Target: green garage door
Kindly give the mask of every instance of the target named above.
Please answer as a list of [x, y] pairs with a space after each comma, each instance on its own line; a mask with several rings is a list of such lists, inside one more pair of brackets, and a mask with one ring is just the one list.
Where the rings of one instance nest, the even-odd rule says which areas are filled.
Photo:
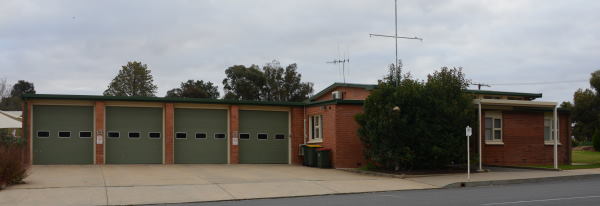
[[163, 112], [162, 108], [141, 107], [106, 107], [106, 164], [158, 164], [162, 163], [163, 147], [163, 135], [162, 130], [163, 116]]
[[239, 153], [240, 163], [259, 164], [283, 164], [288, 163], [289, 132], [288, 125], [288, 112], [272, 111], [265, 111], [243, 110], [239, 112], [240, 125], [239, 134]]
[[219, 109], [189, 109], [175, 108], [174, 135], [174, 157], [175, 163], [186, 164], [199, 164], [203, 163], [216, 164], [220, 164], [227, 163], [227, 110]]
[[93, 140], [92, 136], [93, 128], [93, 106], [49, 106], [33, 105], [33, 164], [93, 164]]

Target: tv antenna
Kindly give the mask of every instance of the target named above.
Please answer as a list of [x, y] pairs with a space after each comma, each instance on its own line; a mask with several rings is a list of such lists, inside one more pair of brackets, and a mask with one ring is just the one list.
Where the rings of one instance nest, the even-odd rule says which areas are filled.
[[349, 63], [349, 58], [345, 58], [341, 59], [335, 59], [331, 61], [325, 63], [336, 64], [342, 64], [342, 71], [343, 81], [344, 85], [346, 83], [345, 74], [345, 63]]
[[482, 85], [484, 87], [491, 87], [491, 85], [483, 83], [471, 83], [471, 85], [476, 85], [478, 88], [478, 90], [481, 90]]
[[395, 35], [391, 35], [375, 34], [369, 34], [369, 37], [374, 37], [372, 36], [379, 37], [394, 38], [395, 40], [395, 61], [394, 66], [397, 67], [398, 67], [399, 63], [398, 54], [398, 39], [418, 40], [423, 41], [423, 39], [419, 37], [414, 37], [398, 36], [398, 27], [397, 20], [398, 22], [397, 15], [397, 0], [394, 0], [395, 6]]

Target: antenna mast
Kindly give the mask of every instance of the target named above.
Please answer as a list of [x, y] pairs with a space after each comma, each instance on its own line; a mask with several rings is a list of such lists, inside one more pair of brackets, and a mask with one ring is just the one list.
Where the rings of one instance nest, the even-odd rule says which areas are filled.
[[336, 64], [342, 64], [343, 81], [344, 85], [346, 83], [345, 74], [345, 63], [349, 62], [349, 58], [346, 58], [342, 59], [335, 59], [332, 61], [327, 62], [325, 63]]

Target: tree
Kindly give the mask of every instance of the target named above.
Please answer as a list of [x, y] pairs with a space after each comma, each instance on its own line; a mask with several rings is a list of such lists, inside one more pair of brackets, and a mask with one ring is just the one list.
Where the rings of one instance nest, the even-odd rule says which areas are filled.
[[238, 65], [230, 67], [225, 71], [227, 76], [223, 81], [225, 93], [225, 99], [251, 100], [270, 101], [287, 101], [298, 102], [306, 100], [313, 91], [313, 84], [309, 82], [301, 82], [301, 75], [297, 71], [297, 64], [290, 64], [285, 69], [275, 60], [262, 67], [262, 72], [257, 65], [246, 67], [242, 65]]
[[149, 69], [147, 65], [140, 62], [133, 61], [135, 62], [129, 62], [119, 70], [118, 75], [113, 79], [109, 85], [107, 90], [103, 91], [105, 96], [155, 96], [157, 86], [153, 84], [153, 78]]
[[313, 84], [309, 82], [301, 82], [301, 75], [297, 71], [297, 64], [290, 64], [284, 70], [278, 61], [274, 60], [273, 62], [266, 64], [263, 68], [263, 72], [265, 76], [265, 86], [261, 92], [261, 99], [267, 101], [279, 101], [300, 102], [306, 100], [313, 91]]
[[593, 136], [596, 132], [600, 132], [600, 70], [591, 73], [590, 83], [591, 89], [578, 89], [574, 94], [573, 105], [571, 111], [571, 116], [574, 123], [573, 134], [578, 141], [591, 141]]
[[225, 72], [227, 77], [223, 81], [225, 95], [224, 97], [225, 99], [246, 100], [260, 100], [260, 92], [262, 88], [265, 84], [265, 78], [263, 73], [259, 69], [258, 65], [251, 65], [250, 67], [246, 67], [243, 65], [235, 65], [228, 68]]
[[220, 96], [217, 86], [214, 86], [212, 82], [205, 82], [201, 80], [192, 81], [194, 80], [189, 80], [186, 82], [182, 82], [179, 89], [178, 87], [168, 91], [166, 97], [173, 97], [196, 98], [205, 98], [216, 99]]
[[2, 101], [0, 103], [0, 110], [18, 110], [18, 111], [22, 110], [22, 95], [25, 94], [35, 94], [36, 92], [33, 83], [22, 80], [20, 80], [15, 84], [14, 84], [10, 90], [10, 92], [4, 92], [7, 93], [11, 93], [9, 94], [11, 95], [2, 97]]
[[434, 169], [466, 161], [466, 156], [463, 151], [467, 145], [464, 139], [464, 128], [468, 125], [474, 126], [476, 118], [472, 103], [472, 98], [464, 92], [470, 81], [466, 79], [461, 68], [443, 68], [428, 76], [427, 81], [421, 81], [411, 78], [409, 74], [400, 78], [397, 72], [398, 68], [394, 67], [394, 71], [380, 82], [378, 86], [365, 101], [363, 113], [356, 116], [359, 127], [359, 136], [365, 146], [364, 153], [367, 159], [386, 169], [405, 169], [420, 168]]

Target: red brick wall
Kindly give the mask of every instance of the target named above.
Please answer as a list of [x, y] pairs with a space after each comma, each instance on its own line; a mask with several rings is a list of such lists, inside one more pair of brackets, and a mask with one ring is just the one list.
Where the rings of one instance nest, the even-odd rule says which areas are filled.
[[164, 143], [164, 164], [173, 164], [174, 162], [174, 136], [173, 138], [174, 132], [174, 107], [173, 103], [166, 103], [164, 106], [164, 130], [165, 128], [164, 135], [165, 138]]
[[290, 112], [291, 116], [291, 132], [290, 136], [291, 146], [291, 164], [302, 164], [302, 159], [299, 155], [299, 145], [304, 143], [304, 135], [303, 131], [304, 125], [303, 123], [304, 119], [304, 107], [293, 107]]
[[337, 150], [336, 145], [336, 114], [335, 109], [336, 111], [336, 105], [323, 105], [321, 106], [312, 106], [306, 108], [306, 123], [307, 141], [310, 145], [309, 138], [310, 140], [310, 134], [309, 117], [315, 115], [322, 115], [322, 119], [323, 123], [322, 125], [323, 129], [323, 143], [313, 143], [322, 145], [326, 148], [330, 148], [332, 155], [332, 163], [335, 168], [336, 161], [336, 154]]
[[327, 93], [326, 93], [319, 97], [314, 100], [315, 101], [320, 101], [329, 100], [333, 99], [331, 92], [336, 91], [342, 91], [343, 95], [343, 99], [350, 100], [362, 100], [366, 99], [369, 95], [370, 91], [363, 88], [349, 87], [336, 87], [335, 89]]
[[[553, 145], [544, 145], [544, 112], [510, 111], [502, 111], [503, 127], [503, 145], [497, 145], [485, 144], [485, 135], [482, 136], [483, 142], [483, 164], [490, 165], [553, 165]], [[569, 164], [570, 149], [568, 115], [562, 113], [559, 118], [560, 144], [558, 148], [560, 164]], [[482, 124], [484, 124], [485, 110], [482, 115]], [[482, 134], [484, 134], [484, 127], [482, 126]]]
[[364, 111], [362, 105], [336, 105], [336, 145], [335, 168], [352, 168], [359, 167], [367, 163], [363, 153], [363, 145], [358, 135], [358, 131], [359, 126], [355, 119], [355, 115]]
[[[95, 126], [95, 132], [96, 136], [101, 136], [102, 139], [102, 144], [97, 144], [94, 140], [95, 154], [95, 164], [105, 164], [105, 159], [104, 144], [106, 140], [105, 127], [105, 103], [101, 101], [96, 101], [95, 104], [95, 112], [94, 116], [95, 118], [94, 122]], [[94, 137], [95, 141], [97, 137]], [[98, 131], [102, 131], [99, 133], [98, 132]]]
[[238, 164], [239, 162], [239, 149], [238, 145], [233, 145], [233, 143], [232, 138], [236, 137], [237, 139], [237, 135], [239, 130], [239, 106], [237, 105], [231, 105], [229, 109], [229, 123], [230, 133], [228, 139], [229, 137], [230, 155], [230, 164]]

